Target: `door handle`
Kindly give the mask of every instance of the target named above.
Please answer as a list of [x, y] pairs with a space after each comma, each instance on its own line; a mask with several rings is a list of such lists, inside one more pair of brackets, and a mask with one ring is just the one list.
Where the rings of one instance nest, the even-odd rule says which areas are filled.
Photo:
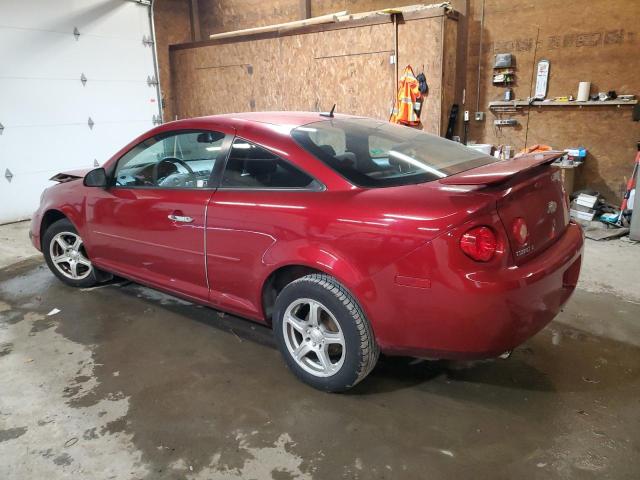
[[193, 222], [193, 218], [192, 217], [179, 215], [173, 214], [168, 214], [168, 219], [172, 220], [172, 221], [184, 223], [189, 223]]

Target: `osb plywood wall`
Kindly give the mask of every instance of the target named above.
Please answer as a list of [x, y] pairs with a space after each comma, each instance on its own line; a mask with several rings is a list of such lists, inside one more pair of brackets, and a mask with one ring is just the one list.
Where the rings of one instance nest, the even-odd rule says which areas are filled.
[[168, 121], [174, 118], [174, 114], [172, 106], [174, 102], [172, 94], [170, 73], [169, 50], [169, 45], [183, 43], [191, 41], [192, 33], [189, 5], [188, 0], [155, 0], [153, 4], [155, 18], [156, 46], [162, 96], [164, 120]]
[[[618, 92], [640, 95], [640, 2], [625, 0], [565, 0], [559, 8], [557, 0], [485, 0], [482, 45], [479, 110], [488, 113], [487, 102], [501, 98], [504, 89], [495, 87], [490, 82], [495, 53], [511, 53], [515, 55], [517, 66], [514, 90], [516, 98], [525, 98], [532, 94], [532, 74], [539, 59], [550, 60], [549, 96], [577, 95], [578, 81], [591, 81], [593, 92], [614, 90]], [[631, 107], [543, 107], [501, 116], [517, 118], [519, 127], [495, 129], [492, 124], [496, 116], [487, 113], [485, 122], [470, 121], [470, 138], [482, 143], [509, 144], [519, 149], [527, 145], [542, 143], [561, 148], [582, 145], [590, 151], [586, 164], [577, 171], [576, 188], [590, 187], [598, 190], [611, 201], [618, 202], [622, 185], [631, 172], [637, 142], [640, 138], [640, 123], [631, 121]], [[472, 0], [468, 15], [467, 108], [473, 113], [476, 109], [476, 94], [483, 0]]]
[[209, 34], [221, 32], [281, 23], [300, 19], [300, 0], [198, 0], [200, 22], [203, 39], [207, 39]]
[[[389, 17], [384, 17], [373, 24], [342, 24], [340, 28], [261, 39], [208, 44], [195, 44], [171, 49], [171, 74], [174, 92], [174, 111], [180, 118], [194, 116], [247, 111], [280, 110], [328, 110], [336, 102], [338, 112], [364, 115], [387, 120], [395, 95], [395, 66], [390, 63], [390, 57], [394, 51], [394, 26]], [[445, 31], [456, 28], [456, 21], [447, 19], [439, 9], [432, 17], [410, 19], [398, 26], [398, 47], [400, 64], [412, 63], [418, 70], [423, 68], [428, 72], [430, 91], [422, 116], [426, 130], [437, 134], [441, 132], [443, 90], [440, 85], [456, 72], [448, 61], [449, 68], [443, 73], [443, 36]]]

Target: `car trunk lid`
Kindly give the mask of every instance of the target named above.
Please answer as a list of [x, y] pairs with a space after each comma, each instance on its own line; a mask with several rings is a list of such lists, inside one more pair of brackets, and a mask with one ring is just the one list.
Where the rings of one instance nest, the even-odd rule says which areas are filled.
[[[549, 164], [562, 154], [555, 152], [551, 153], [527, 155], [513, 160], [498, 162], [464, 172], [441, 180], [440, 183], [468, 185], [486, 185], [487, 190], [494, 190], [498, 197], [496, 205], [497, 211], [505, 229], [513, 255], [515, 264], [521, 264], [532, 258], [556, 241], [563, 233], [569, 222], [569, 214], [564, 187], [559, 169]], [[526, 226], [523, 231], [522, 220]]]
[[[497, 209], [508, 236], [515, 263], [520, 264], [537, 255], [557, 240], [565, 230], [569, 223], [569, 214], [564, 187], [559, 169], [550, 165], [543, 165], [529, 175], [512, 184], [504, 191], [504, 195], [497, 203]], [[522, 219], [526, 225], [527, 235], [522, 235], [518, 230], [522, 223], [517, 219]]]

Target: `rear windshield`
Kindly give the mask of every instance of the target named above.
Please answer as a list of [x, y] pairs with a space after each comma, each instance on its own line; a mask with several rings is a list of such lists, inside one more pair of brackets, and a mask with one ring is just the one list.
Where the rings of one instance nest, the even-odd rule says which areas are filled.
[[321, 160], [353, 184], [362, 187], [384, 187], [429, 182], [497, 161], [492, 157], [455, 142], [411, 128], [374, 120], [373, 119], [335, 119], [325, 120], [298, 127], [292, 131], [293, 138], [305, 149]]

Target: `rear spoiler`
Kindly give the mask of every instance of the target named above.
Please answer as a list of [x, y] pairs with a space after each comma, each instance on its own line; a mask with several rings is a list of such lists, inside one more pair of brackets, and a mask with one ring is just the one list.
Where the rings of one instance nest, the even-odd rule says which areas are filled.
[[57, 173], [57, 174], [50, 178], [51, 181], [55, 181], [60, 183], [64, 183], [82, 178], [91, 170], [89, 169], [78, 169], [76, 170], [72, 170], [70, 171]]
[[487, 185], [501, 183], [521, 173], [552, 162], [561, 157], [565, 152], [553, 151], [546, 151], [548, 152], [526, 154], [510, 160], [500, 161], [492, 163], [476, 168], [471, 169], [439, 180], [440, 183], [450, 185]]

